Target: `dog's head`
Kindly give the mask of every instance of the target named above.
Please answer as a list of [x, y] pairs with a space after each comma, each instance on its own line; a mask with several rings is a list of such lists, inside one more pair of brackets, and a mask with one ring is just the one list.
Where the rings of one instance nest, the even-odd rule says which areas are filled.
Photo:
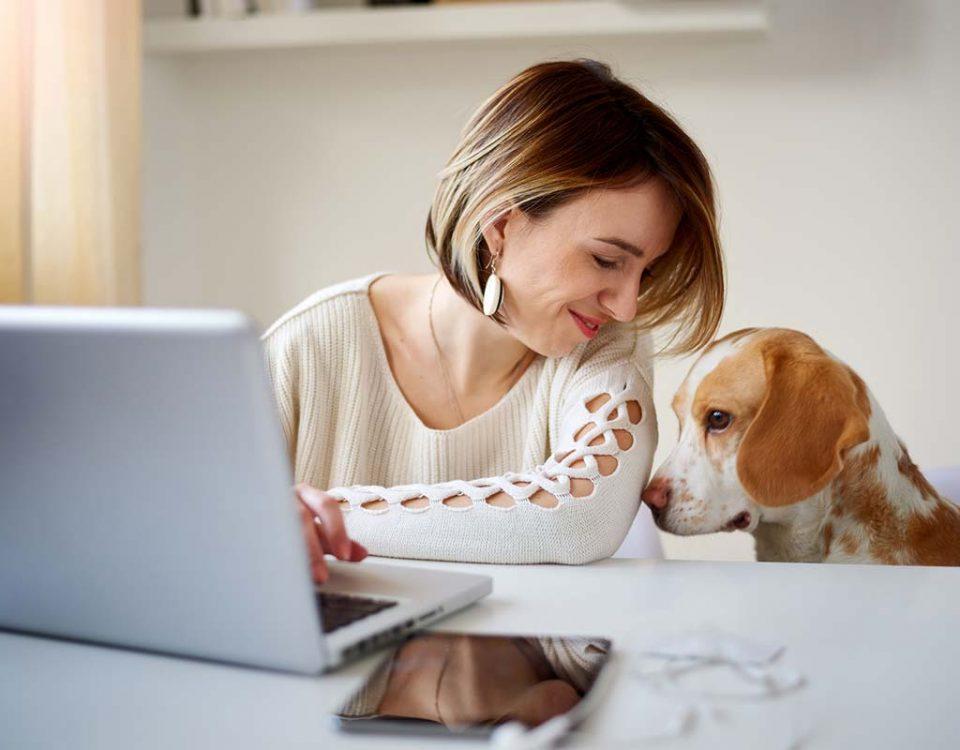
[[823, 350], [813, 339], [801, 332], [779, 328], [740, 330], [714, 342], [694, 364], [671, 403], [681, 425], [678, 445], [655, 473], [642, 495], [661, 529], [682, 536], [740, 529], [752, 532], [767, 512], [800, 502], [816, 494], [839, 474], [846, 449], [869, 439], [870, 400], [864, 383], [851, 369]]

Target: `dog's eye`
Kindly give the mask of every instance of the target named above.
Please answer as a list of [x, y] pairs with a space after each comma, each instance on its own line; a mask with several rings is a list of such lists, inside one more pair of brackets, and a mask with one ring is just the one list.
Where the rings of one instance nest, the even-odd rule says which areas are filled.
[[708, 413], [706, 421], [708, 432], [721, 432], [729, 426], [732, 420], [732, 416], [728, 413], [718, 410], [714, 410]]

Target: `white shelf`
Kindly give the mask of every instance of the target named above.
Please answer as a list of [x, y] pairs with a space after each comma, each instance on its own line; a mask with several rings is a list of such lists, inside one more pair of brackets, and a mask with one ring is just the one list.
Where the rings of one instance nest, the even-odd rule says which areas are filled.
[[306, 13], [259, 15], [242, 18], [166, 19], [147, 20], [144, 25], [144, 48], [148, 54], [172, 54], [194, 52], [453, 40], [476, 40], [623, 35], [648, 35], [758, 33], [767, 29], [767, 12], [764, 0], [556, 0], [552, 2], [523, 2], [488, 4], [389, 6], [319, 10]]

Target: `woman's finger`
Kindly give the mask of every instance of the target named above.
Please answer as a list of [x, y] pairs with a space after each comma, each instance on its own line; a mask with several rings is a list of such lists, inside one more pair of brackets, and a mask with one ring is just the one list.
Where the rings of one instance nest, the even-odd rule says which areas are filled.
[[307, 483], [299, 483], [294, 486], [295, 495], [300, 503], [312, 511], [314, 515], [318, 515], [320, 502], [324, 493], [321, 492]]
[[[354, 562], [358, 562], [364, 559], [368, 554], [368, 550], [362, 545], [354, 540], [349, 539], [350, 549], [349, 554], [345, 557], [337, 555], [339, 559]], [[333, 547], [327, 536], [325, 526], [321, 523], [317, 523], [317, 530], [320, 537], [321, 545], [325, 551], [330, 552]]]
[[295, 487], [298, 495], [307, 506], [313, 510], [316, 516], [320, 519], [321, 527], [321, 536], [326, 550], [342, 560], [349, 560], [351, 556], [352, 546], [348, 536], [338, 500], [330, 495], [306, 484], [300, 484]]
[[307, 545], [310, 562], [311, 573], [315, 582], [322, 583], [327, 580], [328, 574], [323, 551], [315, 522], [315, 515], [309, 507], [301, 505], [300, 511], [301, 525]]

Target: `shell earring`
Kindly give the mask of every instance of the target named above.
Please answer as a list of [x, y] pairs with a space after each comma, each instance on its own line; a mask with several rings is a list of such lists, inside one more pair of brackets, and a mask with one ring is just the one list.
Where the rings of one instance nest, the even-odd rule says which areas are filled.
[[492, 270], [485, 283], [483, 294], [483, 313], [487, 316], [493, 316], [499, 309], [502, 303], [503, 295], [503, 289], [501, 281], [496, 273], [495, 259], [491, 259]]

